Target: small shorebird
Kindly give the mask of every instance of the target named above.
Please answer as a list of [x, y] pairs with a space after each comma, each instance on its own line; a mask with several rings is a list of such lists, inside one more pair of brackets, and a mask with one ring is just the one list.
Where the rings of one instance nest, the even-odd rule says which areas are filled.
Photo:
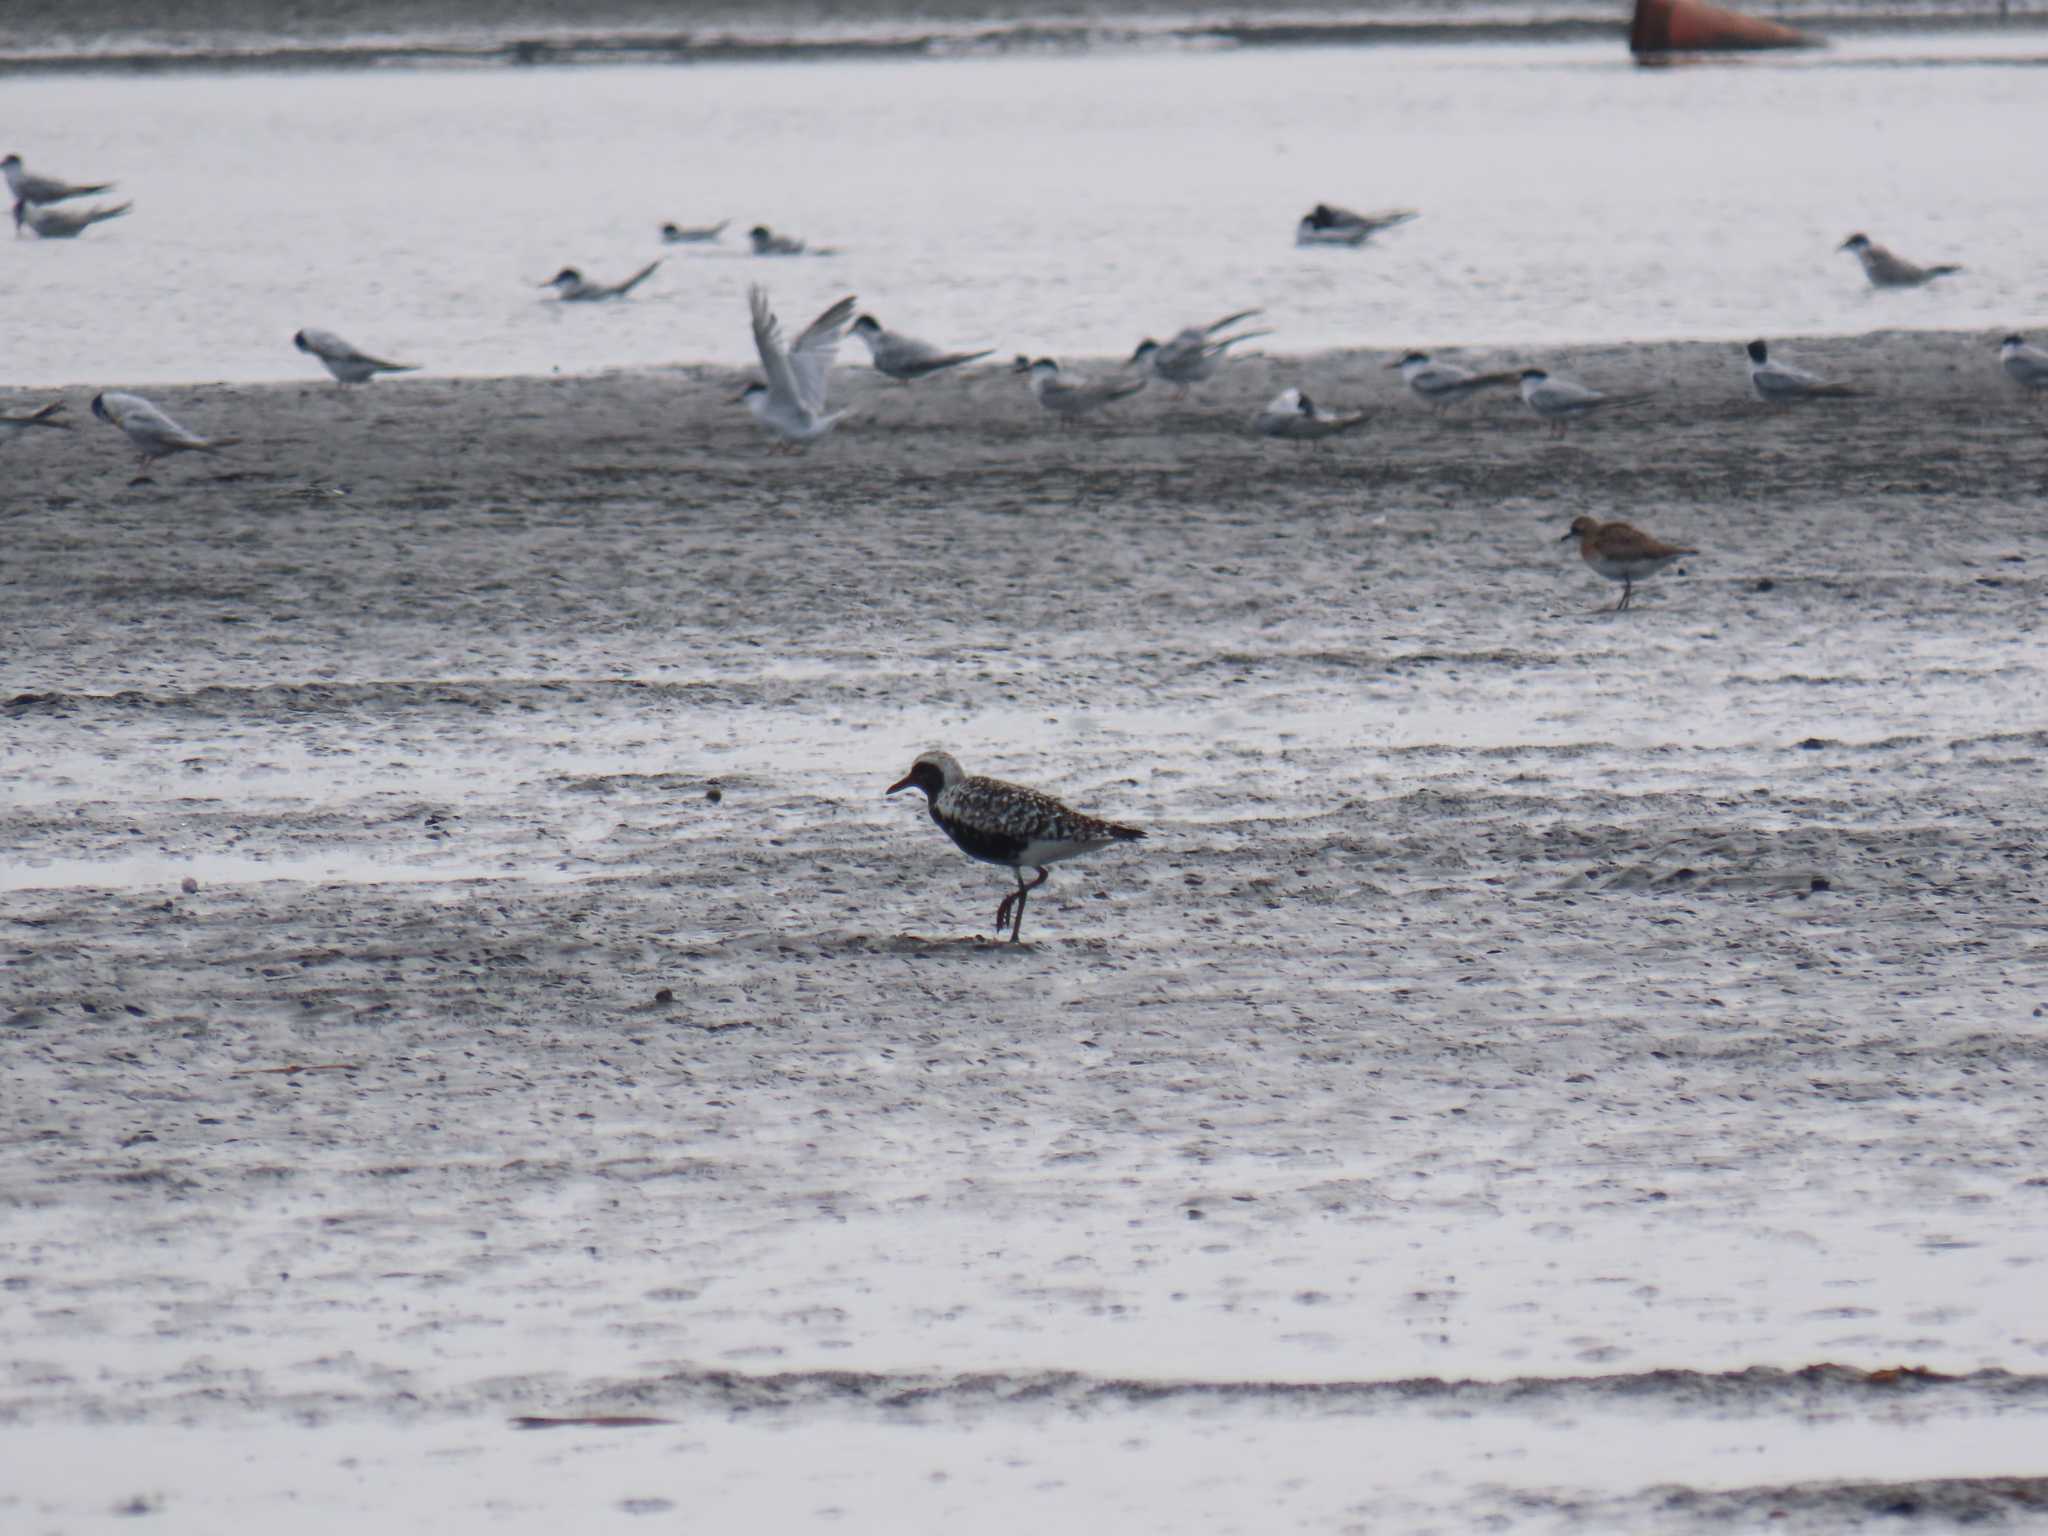
[[1769, 359], [1767, 344], [1759, 338], [1747, 344], [1750, 382], [1757, 397], [1769, 403], [1787, 403], [1799, 400], [1821, 398], [1855, 398], [1863, 393], [1846, 385], [1827, 382], [1812, 373]]
[[1563, 437], [1572, 419], [1605, 408], [1631, 406], [1650, 398], [1647, 392], [1625, 395], [1613, 395], [1561, 379], [1553, 379], [1544, 369], [1524, 369], [1519, 376], [1522, 400], [1534, 413], [1552, 424], [1554, 436]]
[[[926, 793], [931, 819], [971, 858], [1012, 869], [1018, 888], [1003, 897], [994, 924], [998, 936], [1007, 922], [1011, 922], [1011, 943], [1019, 942], [1027, 893], [1048, 881], [1050, 864], [1122, 842], [1144, 839], [1144, 831], [1081, 814], [1037, 790], [983, 776], [967, 776], [954, 758], [942, 751], [928, 751], [916, 758], [908, 773], [885, 792], [889, 795], [913, 787]], [[1022, 869], [1035, 867], [1038, 878], [1026, 883]]]
[[61, 399], [23, 415], [0, 414], [0, 449], [19, 437], [26, 436], [31, 429], [42, 428], [69, 430], [72, 424], [53, 419], [66, 408]]
[[1027, 372], [1032, 392], [1042, 408], [1065, 421], [1072, 421], [1141, 391], [1147, 383], [1146, 377], [1097, 379], [1082, 375], [1062, 375], [1058, 363], [1045, 357], [1027, 363], [1020, 357], [1016, 366]]
[[1221, 365], [1229, 348], [1237, 343], [1272, 334], [1269, 330], [1258, 330], [1225, 337], [1217, 333], [1262, 312], [1256, 309], [1232, 314], [1204, 328], [1186, 327], [1162, 345], [1150, 337], [1141, 341], [1129, 360], [1129, 365], [1148, 369], [1156, 376], [1177, 387], [1176, 398], [1184, 396], [1189, 386], [1212, 377]]
[[1583, 561], [1601, 576], [1624, 583], [1624, 592], [1614, 612], [1630, 607], [1634, 580], [1645, 579], [1683, 556], [1698, 554], [1698, 550], [1669, 545], [1622, 521], [1603, 523], [1589, 516], [1578, 516], [1560, 540], [1578, 540]]
[[2017, 333], [2004, 338], [2000, 348], [2001, 367], [2008, 377], [2024, 389], [2037, 391], [2048, 390], [2048, 350], [2030, 345]]
[[852, 333], [867, 345], [875, 370], [893, 379], [908, 382], [990, 356], [993, 348], [970, 352], [945, 352], [925, 341], [886, 329], [871, 315], [861, 315], [853, 322]]
[[1854, 252], [1870, 283], [1877, 288], [1917, 287], [1943, 276], [1963, 271], [1959, 264], [1946, 264], [1923, 267], [1899, 257], [1883, 246], [1871, 241], [1867, 235], [1859, 232], [1851, 235], [1837, 250]]
[[1484, 388], [1516, 384], [1522, 375], [1516, 370], [1507, 370], [1478, 374], [1453, 364], [1434, 361], [1426, 352], [1413, 351], [1386, 365], [1387, 369], [1400, 371], [1407, 386], [1417, 397], [1439, 410], [1464, 399]]
[[297, 350], [316, 357], [337, 381], [344, 385], [365, 382], [380, 372], [395, 372], [417, 371], [418, 365], [401, 364], [383, 360], [362, 352], [336, 335], [319, 329], [307, 328], [294, 333], [293, 342]]
[[793, 347], [786, 347], [766, 291], [757, 285], [748, 291], [753, 334], [767, 383], [752, 382], [738, 395], [762, 426], [793, 445], [812, 441], [828, 432], [851, 411], [827, 412], [826, 405], [830, 370], [848, 322], [856, 306], [856, 299], [849, 295], [828, 308], [801, 333]]
[[1390, 209], [1361, 213], [1325, 203], [1319, 203], [1297, 223], [1295, 238], [1296, 246], [1334, 245], [1352, 247], [1361, 246], [1375, 235], [1415, 219], [1419, 214], [1412, 210]]
[[180, 425], [149, 400], [131, 393], [108, 391], [95, 395], [91, 407], [95, 416], [119, 428], [139, 452], [144, 469], [154, 461], [182, 451], [218, 452], [236, 445], [240, 439], [228, 437], [211, 439], [201, 436]]
[[594, 302], [624, 297], [658, 268], [662, 263], [658, 260], [648, 264], [630, 277], [617, 284], [604, 284], [587, 281], [575, 267], [564, 267], [556, 276], [539, 286], [556, 290], [558, 298], [564, 302]]
[[10, 153], [0, 161], [0, 174], [4, 174], [10, 190], [16, 199], [33, 205], [42, 205], [110, 191], [116, 183], [86, 184], [71, 184], [52, 178], [33, 175], [28, 171], [18, 153]]
[[1322, 440], [1363, 426], [1369, 417], [1362, 411], [1349, 414], [1322, 412], [1297, 388], [1288, 388], [1267, 403], [1253, 419], [1253, 428], [1260, 435], [1277, 438], [1300, 440]]
[[18, 236], [24, 227], [42, 239], [74, 239], [94, 224], [122, 216], [132, 208], [132, 202], [113, 205], [97, 205], [86, 209], [74, 210], [38, 205], [18, 197], [13, 206], [13, 217]]
[[661, 237], [665, 244], [693, 244], [717, 242], [731, 220], [723, 219], [712, 225], [691, 227], [679, 226], [672, 222], [664, 222], [661, 227]]

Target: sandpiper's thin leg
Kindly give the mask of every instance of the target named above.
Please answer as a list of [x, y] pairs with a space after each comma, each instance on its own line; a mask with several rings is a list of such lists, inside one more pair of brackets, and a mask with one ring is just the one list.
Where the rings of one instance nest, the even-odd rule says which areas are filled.
[[1625, 576], [1624, 581], [1624, 592], [1621, 600], [1617, 606], [1617, 612], [1627, 609], [1630, 605], [1632, 598], [1632, 579]]

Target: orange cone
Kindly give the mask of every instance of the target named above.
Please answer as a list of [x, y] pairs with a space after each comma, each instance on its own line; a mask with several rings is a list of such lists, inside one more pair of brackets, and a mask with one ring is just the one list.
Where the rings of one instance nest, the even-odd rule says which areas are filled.
[[1815, 46], [1819, 41], [1790, 27], [1725, 10], [1698, 0], [1637, 0], [1630, 32], [1630, 49], [1637, 56], [1670, 52], [1745, 50]]

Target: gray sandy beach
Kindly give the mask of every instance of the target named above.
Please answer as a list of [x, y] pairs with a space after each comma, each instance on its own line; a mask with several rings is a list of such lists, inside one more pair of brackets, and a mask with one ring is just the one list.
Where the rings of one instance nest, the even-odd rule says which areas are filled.
[[[807, 454], [777, 452], [730, 401], [738, 374], [688, 369], [580, 378], [151, 390], [181, 421], [245, 445], [135, 473], [122, 439], [72, 399], [74, 429], [11, 446], [0, 532], [6, 1244], [0, 1414], [18, 1454], [0, 1508], [11, 1530], [85, 1530], [130, 1500], [174, 1530], [352, 1528], [387, 1503], [495, 1514], [492, 1529], [597, 1529], [634, 1512], [902, 1528], [1201, 1530], [1844, 1529], [1913, 1507], [1937, 1523], [2039, 1512], [2048, 1393], [2044, 1056], [2042, 511], [2048, 414], [1999, 378], [1992, 337], [1887, 333], [1779, 348], [1874, 395], [1782, 412], [1748, 400], [1737, 347], [1685, 343], [1547, 355], [1557, 371], [1656, 398], [1551, 441], [1509, 392], [1435, 419], [1369, 354], [1248, 360], [1183, 404], [1152, 391], [1085, 428], [1059, 430], [1006, 371], [907, 389], [844, 369], [859, 416]], [[1151, 834], [1054, 872], [1013, 947], [989, 938], [1005, 874], [967, 862], [891, 782], [932, 745]], [[1583, 512], [1701, 550], [1641, 588], [1629, 613], [1558, 537]], [[1326, 450], [1252, 437], [1250, 407], [1288, 383], [1377, 419]], [[518, 1433], [515, 1416], [634, 1415], [667, 1423]]]

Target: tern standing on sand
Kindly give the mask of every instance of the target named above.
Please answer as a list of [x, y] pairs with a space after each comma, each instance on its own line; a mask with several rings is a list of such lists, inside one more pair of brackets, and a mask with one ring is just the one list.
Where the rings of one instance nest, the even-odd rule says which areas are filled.
[[1146, 377], [1095, 380], [1084, 375], [1064, 375], [1055, 360], [1041, 358], [1026, 364], [1021, 358], [1018, 363], [1028, 374], [1033, 395], [1042, 408], [1064, 421], [1072, 421], [1139, 392], [1146, 386]]
[[106, 391], [96, 395], [92, 403], [93, 415], [121, 429], [140, 454], [142, 467], [181, 451], [217, 453], [240, 442], [233, 437], [210, 439], [190, 431], [145, 398], [131, 393]]
[[1771, 359], [1765, 342], [1759, 338], [1747, 344], [1746, 351], [1749, 361], [1749, 377], [1755, 394], [1765, 402], [1779, 404], [1811, 399], [1857, 397], [1861, 392], [1847, 386], [1826, 381], [1811, 373]]
[[296, 333], [292, 341], [299, 351], [316, 357], [337, 381], [344, 385], [365, 382], [380, 372], [395, 372], [417, 371], [418, 365], [389, 362], [364, 353], [333, 333], [308, 327]]
[[2001, 366], [2006, 375], [2022, 388], [2031, 391], [2048, 390], [2048, 351], [2029, 344], [2017, 333], [2003, 338], [2000, 349]]
[[1551, 424], [1556, 436], [1563, 436], [1572, 420], [1602, 409], [1635, 405], [1649, 398], [1647, 394], [1613, 395], [1569, 381], [1551, 377], [1545, 370], [1532, 368], [1521, 371], [1519, 380], [1521, 396], [1531, 411]]
[[1186, 327], [1163, 344], [1149, 337], [1140, 342], [1129, 361], [1131, 365], [1149, 369], [1153, 375], [1176, 387], [1177, 396], [1184, 395], [1189, 387], [1213, 376], [1224, 361], [1228, 349], [1238, 343], [1272, 334], [1268, 329], [1223, 336], [1218, 333], [1261, 312], [1256, 309], [1227, 316], [1206, 327]]
[[1485, 388], [1517, 384], [1521, 375], [1515, 370], [1505, 370], [1479, 374], [1453, 364], [1435, 361], [1425, 352], [1413, 351], [1386, 365], [1387, 369], [1400, 371], [1404, 382], [1413, 394], [1439, 411]]
[[850, 411], [829, 412], [826, 407], [830, 369], [857, 301], [852, 295], [839, 300], [809, 325], [791, 348], [785, 346], [779, 321], [772, 311], [767, 291], [756, 285], [749, 292], [753, 336], [767, 382], [751, 382], [739, 396], [762, 426], [791, 444], [808, 443], [830, 431]]
[[862, 315], [853, 322], [852, 333], [867, 346], [875, 369], [891, 379], [908, 382], [973, 362], [990, 355], [992, 349], [968, 352], [946, 352], [922, 340], [886, 329], [871, 315]]

